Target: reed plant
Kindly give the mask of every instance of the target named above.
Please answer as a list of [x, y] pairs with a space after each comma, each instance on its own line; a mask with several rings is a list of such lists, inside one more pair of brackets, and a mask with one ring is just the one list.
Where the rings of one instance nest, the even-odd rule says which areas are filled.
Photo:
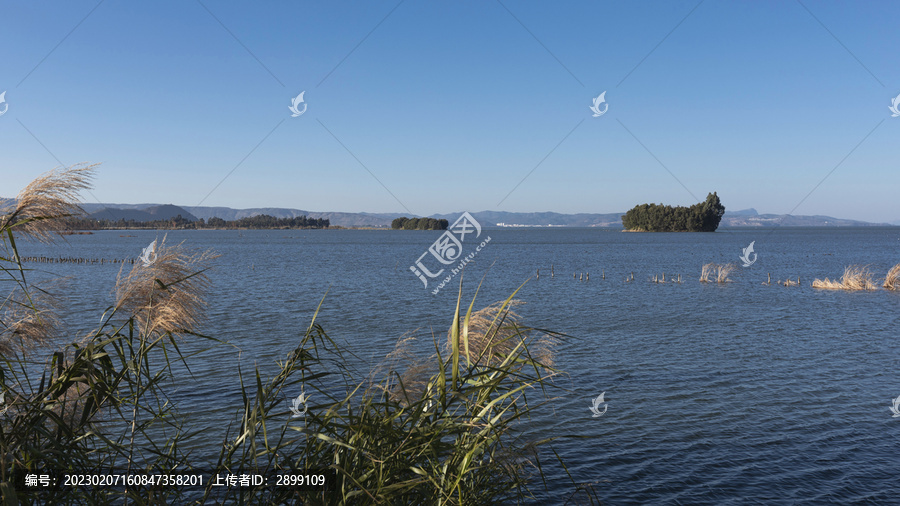
[[716, 272], [716, 279], [717, 283], [725, 283], [731, 281], [728, 276], [738, 267], [732, 263], [727, 264], [721, 264], [717, 265]]
[[700, 282], [706, 283], [711, 282], [711, 279], [718, 283], [725, 283], [731, 281], [728, 276], [736, 269], [736, 265], [732, 263], [724, 264], [708, 263], [703, 266], [701, 271]]
[[859, 266], [855, 265], [846, 267], [842, 277], [838, 280], [830, 280], [826, 278], [823, 280], [815, 279], [812, 284], [813, 288], [833, 290], [846, 290], [850, 291], [873, 290], [877, 289], [877, 285], [874, 280], [873, 275], [867, 266]]
[[[464, 312], [460, 311], [461, 291], [445, 343], [435, 341], [433, 354], [418, 357], [413, 350], [414, 336], [404, 336], [369, 380], [348, 384], [339, 396], [329, 387], [336, 372], [325, 365], [342, 363], [338, 349], [315, 320], [274, 379], [248, 386], [244, 391], [245, 407], [236, 431], [230, 435], [218, 465], [224, 469], [248, 467], [271, 469], [336, 469], [337, 489], [330, 495], [273, 490], [263, 491], [257, 499], [270, 503], [281, 503], [296, 497], [305, 504], [383, 503], [388, 504], [503, 504], [528, 500], [530, 480], [543, 474], [537, 450], [555, 439], [523, 430], [527, 416], [555, 386], [551, 380], [558, 372], [552, 367], [556, 334], [525, 328], [512, 308], [521, 303], [512, 297], [475, 311], [475, 297]], [[325, 401], [311, 404], [303, 421], [285, 425], [284, 399], [302, 391]], [[209, 489], [203, 500], [219, 500], [216, 490]]]
[[891, 268], [887, 274], [882, 286], [887, 290], [896, 291], [900, 290], [900, 262]]
[[125, 497], [138, 502], [180, 502], [185, 490], [155, 490], [139, 486], [116, 490], [100, 486], [83, 488], [49, 487], [33, 493], [16, 486], [26, 473], [53, 471], [86, 474], [104, 473], [114, 468], [128, 472], [161, 472], [189, 465], [179, 445], [190, 436], [173, 410], [163, 384], [176, 360], [183, 360], [177, 341], [188, 336], [204, 337], [194, 333], [190, 300], [203, 301], [208, 283], [203, 266], [191, 261], [184, 265], [178, 248], [162, 246], [157, 276], [120, 280], [116, 289], [134, 288], [127, 303], [114, 304], [104, 313], [97, 328], [84, 337], [67, 344], [60, 344], [64, 331], [58, 328], [58, 307], [50, 291], [30, 283], [31, 271], [22, 265], [17, 238], [53, 241], [65, 218], [79, 213], [76, 192], [86, 188], [95, 167], [82, 165], [52, 171], [31, 182], [0, 214], [0, 274], [11, 288], [10, 295], [0, 302], [0, 387], [4, 403], [0, 420], [0, 493], [3, 503], [101, 504], [121, 502]]
[[[60, 220], [79, 211], [75, 194], [87, 186], [93, 166], [77, 166], [43, 175], [0, 214], [0, 273], [13, 289], [0, 306], [0, 504], [27, 503], [68, 504], [196, 504], [219, 503], [264, 504], [504, 504], [529, 500], [532, 484], [543, 476], [539, 450], [555, 438], [528, 431], [528, 415], [548, 399], [555, 386], [554, 347], [558, 334], [527, 328], [514, 310], [518, 290], [506, 299], [475, 311], [477, 291], [466, 309], [462, 307], [462, 282], [445, 341], [434, 338], [434, 353], [418, 358], [410, 336], [403, 337], [381, 366], [364, 378], [348, 365], [347, 353], [331, 339], [317, 321], [322, 302], [292, 351], [268, 380], [257, 369], [246, 383], [241, 373], [241, 406], [208, 459], [186, 451], [198, 435], [174, 404], [175, 368], [190, 369], [180, 346], [188, 338], [217, 345], [219, 341], [200, 334], [210, 282], [207, 273], [216, 255], [162, 242], [153, 264], [138, 263], [117, 278], [113, 300], [93, 332], [62, 345], [57, 310], [49, 291], [29, 283], [30, 271], [22, 265], [16, 238], [23, 236], [52, 241]], [[54, 487], [25, 490], [15, 484], [24, 474], [50, 470], [87, 474], [116, 472], [168, 474], [175, 469], [218, 473], [329, 470], [337, 475], [332, 492], [304, 492], [288, 487], [206, 487], [198, 491], [179, 487]], [[302, 415], [288, 411], [288, 400], [302, 393], [307, 406]], [[597, 503], [590, 487], [574, 486], [575, 493]]]
[[716, 270], [717, 264], [713, 263], [707, 263], [702, 266], [701, 274], [700, 278], [700, 282], [706, 283], [710, 281], [710, 276], [712, 276]]

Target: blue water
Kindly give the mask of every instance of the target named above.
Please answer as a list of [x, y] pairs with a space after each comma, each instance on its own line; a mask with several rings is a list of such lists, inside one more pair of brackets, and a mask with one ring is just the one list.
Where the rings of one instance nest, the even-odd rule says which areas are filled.
[[[900, 495], [900, 418], [891, 418], [891, 399], [900, 395], [900, 294], [883, 290], [852, 293], [813, 290], [809, 285], [814, 278], [838, 278], [848, 264], [867, 264], [878, 278], [900, 260], [900, 228], [786, 228], [778, 229], [721, 229], [713, 234], [639, 234], [597, 229], [484, 229], [491, 241], [466, 268], [463, 299], [467, 302], [484, 276], [476, 308], [505, 298], [540, 269], [541, 278], [528, 281], [516, 297], [527, 302], [518, 309], [528, 325], [568, 334], [557, 348], [559, 398], [541, 407], [528, 428], [538, 437], [561, 436], [554, 445], [576, 482], [590, 484], [604, 503], [696, 503], [895, 502]], [[190, 359], [195, 376], [177, 407], [210, 432], [210, 441], [220, 441], [221, 430], [240, 405], [236, 363], [249, 373], [257, 366], [266, 373], [295, 345], [327, 290], [319, 321], [331, 336], [355, 352], [361, 370], [382, 360], [402, 334], [416, 329], [425, 351], [447, 333], [456, 299], [459, 277], [435, 296], [408, 269], [441, 232], [312, 230], [308, 231], [213, 231], [169, 232], [167, 241], [222, 254], [210, 274], [215, 286], [202, 332], [228, 342]], [[69, 338], [76, 339], [98, 324], [101, 311], [111, 304], [117, 265], [31, 264], [35, 268], [70, 277]], [[108, 258], [136, 257], [161, 232], [104, 231], [53, 245], [21, 244], [22, 254]], [[704, 284], [697, 281], [704, 262], [733, 263], [753, 240], [758, 261], [733, 273], [728, 284]], [[550, 454], [544, 457], [551, 492], [537, 497], [539, 502], [561, 502], [574, 488]], [[605, 391], [609, 410], [595, 419], [588, 410], [592, 398]], [[650, 278], [664, 274], [668, 281], [681, 274], [683, 283], [655, 284]], [[777, 286], [774, 281], [800, 276], [801, 287]], [[208, 348], [210, 343], [187, 342], [186, 352]], [[573, 273], [590, 273], [590, 281], [573, 280]], [[761, 284], [771, 272], [773, 285]]]

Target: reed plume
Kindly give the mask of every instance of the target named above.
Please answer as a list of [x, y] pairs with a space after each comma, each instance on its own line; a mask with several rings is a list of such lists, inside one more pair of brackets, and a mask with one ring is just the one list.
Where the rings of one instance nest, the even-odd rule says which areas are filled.
[[[435, 356], [424, 358], [416, 355], [411, 348], [416, 339], [412, 332], [400, 338], [391, 352], [386, 357], [387, 376], [391, 377], [393, 381], [388, 383], [386, 390], [390, 399], [404, 406], [408, 406], [417, 402], [425, 396], [430, 378], [436, 371], [434, 367]], [[383, 368], [377, 368], [371, 375], [377, 377], [383, 376], [382, 372]]]
[[58, 315], [59, 305], [58, 299], [48, 290], [32, 284], [27, 292], [23, 290], [14, 290], [0, 306], [2, 313], [0, 317], [0, 356], [9, 356], [17, 351], [24, 352], [48, 341], [57, 335], [57, 331], [59, 327], [59, 319]]
[[736, 269], [736, 265], [732, 263], [724, 264], [708, 263], [703, 265], [700, 278], [700, 281], [705, 283], [710, 282], [710, 278], [714, 276], [716, 283], [725, 283], [731, 281], [727, 276]]
[[709, 279], [715, 270], [718, 264], [712, 263], [708, 263], [703, 265], [700, 278], [700, 282], [705, 282], [703, 283], [709, 282]]
[[859, 291], [860, 290], [875, 290], [877, 286], [873, 279], [871, 271], [865, 266], [847, 266], [840, 280], [830, 280], [826, 278], [823, 280], [815, 279], [812, 284], [813, 288], [837, 290]]
[[[530, 339], [529, 329], [521, 326], [521, 316], [511, 309], [525, 302], [513, 299], [503, 308], [504, 302], [497, 302], [471, 314], [468, 324], [468, 353], [472, 361], [485, 365], [493, 365], [503, 362], [523, 340], [529, 339], [528, 351], [534, 359], [542, 365], [549, 368], [553, 366], [554, 360], [556, 340], [545, 334], [536, 339]], [[452, 328], [448, 333], [447, 347], [452, 347]]]
[[888, 273], [884, 281], [883, 286], [886, 290], [896, 291], [900, 290], [900, 262], [891, 268]]
[[736, 269], [736, 265], [732, 263], [728, 264], [723, 264], [717, 265], [717, 269], [716, 280], [719, 283], [725, 283], [731, 281], [727, 276]]
[[123, 277], [121, 269], [115, 286], [116, 310], [124, 311], [135, 318], [144, 333], [158, 332], [169, 333], [192, 332], [200, 321], [206, 307], [205, 298], [211, 284], [205, 272], [210, 266], [211, 261], [219, 256], [208, 251], [200, 253], [189, 253], [181, 245], [167, 246], [164, 237], [158, 249], [155, 261], [148, 265], [142, 262], [135, 263], [130, 272]]
[[61, 232], [65, 227], [64, 218], [84, 214], [79, 204], [78, 194], [82, 190], [88, 189], [97, 164], [78, 164], [65, 168], [57, 168], [41, 175], [26, 186], [18, 195], [13, 203], [0, 211], [0, 229], [13, 228], [25, 236], [49, 243], [54, 232]]

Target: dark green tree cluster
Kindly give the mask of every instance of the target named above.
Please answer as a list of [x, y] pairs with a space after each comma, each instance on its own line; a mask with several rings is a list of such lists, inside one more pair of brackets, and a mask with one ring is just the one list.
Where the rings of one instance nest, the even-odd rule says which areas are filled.
[[415, 230], [446, 230], [450, 223], [445, 219], [423, 218], [413, 218], [401, 217], [393, 220], [391, 225], [392, 229]]
[[623, 227], [628, 230], [658, 232], [712, 232], [717, 229], [725, 210], [716, 193], [714, 192], [707, 195], [706, 201], [687, 207], [675, 207], [666, 205], [646, 204], [636, 206], [622, 216]]
[[267, 215], [256, 215], [258, 216], [246, 217], [230, 222], [224, 222], [228, 228], [261, 228], [265, 229], [274, 228], [327, 228], [330, 223], [328, 219], [319, 219], [309, 218], [302, 216], [291, 218], [277, 218]]
[[120, 219], [118, 220], [82, 218], [71, 217], [66, 220], [66, 230], [137, 229], [193, 229], [226, 228], [269, 229], [304, 228], [327, 228], [331, 225], [329, 219], [316, 219], [303, 216], [288, 218], [277, 218], [267, 215], [261, 215], [229, 221], [216, 217], [212, 217], [207, 221], [200, 219], [194, 222], [179, 215], [173, 218], [160, 220], [142, 221]]

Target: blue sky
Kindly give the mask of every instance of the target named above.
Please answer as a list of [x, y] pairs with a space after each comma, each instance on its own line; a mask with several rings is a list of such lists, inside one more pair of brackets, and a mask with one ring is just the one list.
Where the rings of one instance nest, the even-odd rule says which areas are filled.
[[[103, 162], [88, 201], [248, 207], [277, 206], [320, 211], [438, 213], [485, 210], [618, 213], [645, 201], [686, 206], [716, 190], [728, 209], [757, 208], [760, 212], [828, 215], [872, 221], [898, 221], [900, 118], [892, 118], [888, 107], [900, 91], [896, 5], [886, 2], [519, 2], [510, 1], [386, 2], [121, 2], [3, 3], [4, 27], [0, 35], [0, 92], [6, 91], [7, 112], [0, 119], [0, 195], [10, 196], [36, 176], [60, 163]], [[609, 109], [602, 117], [592, 117], [589, 105], [604, 90]], [[294, 119], [287, 106], [303, 90], [308, 110]]]

